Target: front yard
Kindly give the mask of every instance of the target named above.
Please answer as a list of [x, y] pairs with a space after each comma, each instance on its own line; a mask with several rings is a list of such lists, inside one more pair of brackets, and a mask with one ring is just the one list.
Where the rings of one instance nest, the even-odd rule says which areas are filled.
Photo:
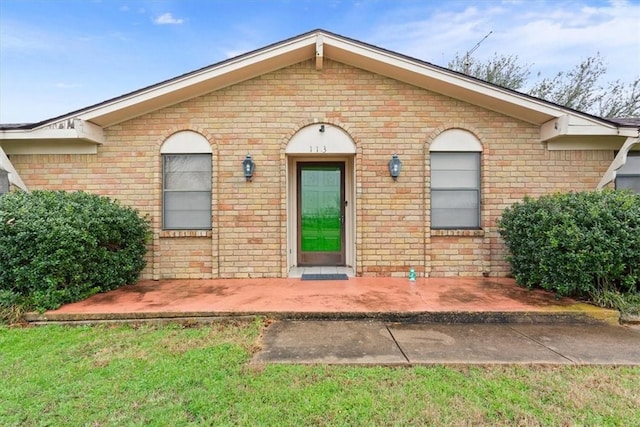
[[275, 425], [279, 426], [322, 425], [597, 425], [633, 426], [640, 420], [640, 367], [555, 367], [533, 366], [446, 367], [440, 366], [407, 368], [268, 365], [256, 366], [250, 364], [251, 354], [257, 350], [265, 321], [258, 319], [251, 322], [231, 322], [202, 326], [123, 326], [0, 328], [0, 425], [59, 426], [84, 425], [96, 426], [149, 425]]

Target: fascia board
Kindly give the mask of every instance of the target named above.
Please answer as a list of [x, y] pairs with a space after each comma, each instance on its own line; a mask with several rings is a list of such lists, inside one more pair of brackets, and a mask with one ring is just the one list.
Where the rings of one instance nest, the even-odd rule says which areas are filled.
[[75, 139], [63, 139], [59, 140], [42, 140], [20, 141], [16, 140], [6, 141], [2, 141], [2, 146], [8, 155], [42, 155], [65, 154], [97, 154], [98, 150], [98, 145]]

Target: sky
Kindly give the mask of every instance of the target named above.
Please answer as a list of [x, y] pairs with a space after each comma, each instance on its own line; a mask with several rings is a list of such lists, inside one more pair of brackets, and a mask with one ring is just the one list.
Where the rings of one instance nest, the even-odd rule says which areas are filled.
[[607, 66], [606, 81], [631, 82], [640, 75], [640, 0], [214, 0], [0, 0], [0, 124], [38, 122], [80, 109], [315, 29], [322, 29], [445, 67], [457, 54], [463, 55], [489, 34], [471, 55], [476, 60], [485, 60], [495, 55], [517, 55], [519, 63], [530, 66], [532, 81], [568, 71], [585, 59], [600, 52]]

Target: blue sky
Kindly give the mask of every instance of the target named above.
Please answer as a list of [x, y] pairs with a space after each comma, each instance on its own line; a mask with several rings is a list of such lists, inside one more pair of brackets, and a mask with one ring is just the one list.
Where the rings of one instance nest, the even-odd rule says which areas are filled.
[[40, 121], [79, 109], [314, 29], [320, 28], [443, 66], [458, 53], [464, 54], [487, 34], [493, 32], [473, 54], [476, 59], [485, 59], [495, 54], [517, 54], [522, 63], [531, 65], [532, 75], [552, 76], [559, 71], [567, 71], [584, 59], [600, 51], [608, 66], [607, 80], [631, 81], [640, 74], [640, 0], [362, 0], [356, 1], [324, 0], [0, 0], [0, 123], [23, 123]]

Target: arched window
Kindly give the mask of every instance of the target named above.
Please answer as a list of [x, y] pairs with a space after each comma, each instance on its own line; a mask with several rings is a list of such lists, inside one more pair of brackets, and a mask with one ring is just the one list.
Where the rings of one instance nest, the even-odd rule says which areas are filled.
[[431, 229], [480, 229], [480, 155], [482, 151], [482, 145], [474, 135], [467, 131], [460, 129], [450, 129], [439, 135], [432, 143], [430, 148], [431, 192]]
[[212, 152], [211, 147], [207, 139], [198, 133], [191, 131], [181, 131], [170, 136], [163, 144], [161, 148], [163, 181], [163, 229], [210, 229], [212, 224], [211, 202], [212, 180]]

